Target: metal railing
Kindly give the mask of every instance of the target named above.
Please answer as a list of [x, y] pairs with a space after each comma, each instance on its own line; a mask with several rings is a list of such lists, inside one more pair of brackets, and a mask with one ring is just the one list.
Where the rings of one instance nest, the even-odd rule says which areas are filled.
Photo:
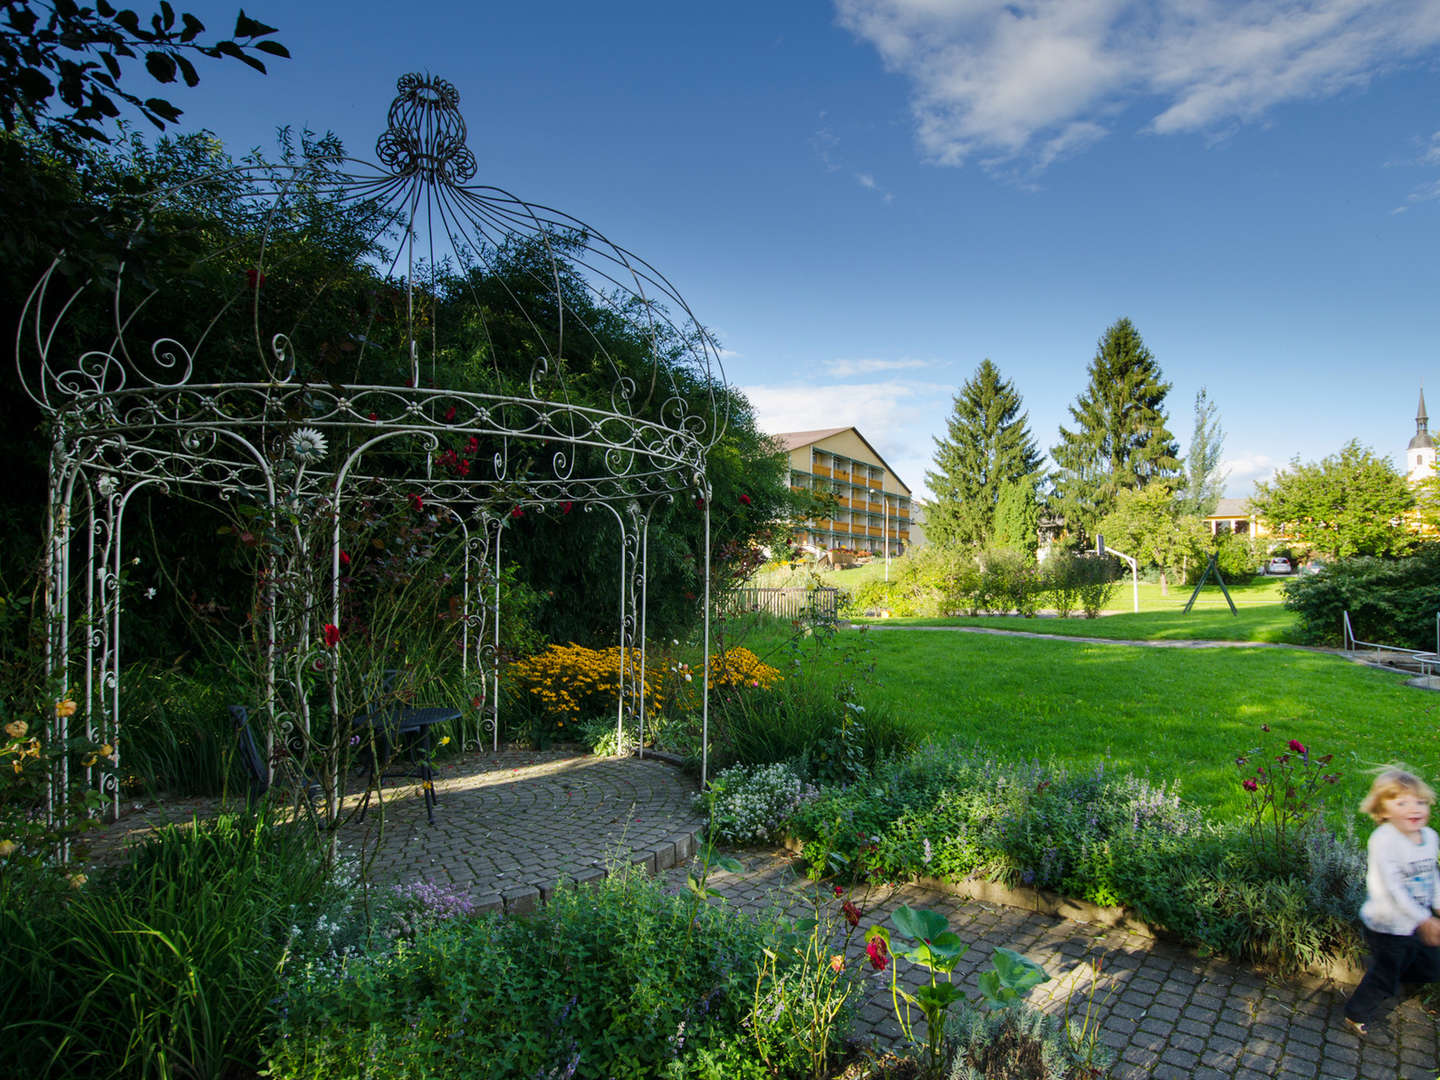
[[809, 618], [833, 621], [838, 617], [838, 588], [830, 586], [823, 586], [814, 588], [794, 587], [742, 587], [734, 590], [721, 600], [720, 608], [725, 613], [763, 612], [784, 618]]
[[1372, 642], [1362, 641], [1355, 637], [1348, 609], [1343, 614], [1344, 651], [1348, 654], [1358, 652], [1361, 648], [1372, 650], [1376, 655], [1376, 659], [1382, 663], [1391, 662], [1381, 658], [1386, 655], [1396, 658], [1402, 657], [1407, 658], [1418, 666], [1422, 674], [1428, 676], [1433, 674], [1437, 666], [1440, 666], [1440, 611], [1436, 616], [1436, 649], [1432, 651], [1419, 650]]

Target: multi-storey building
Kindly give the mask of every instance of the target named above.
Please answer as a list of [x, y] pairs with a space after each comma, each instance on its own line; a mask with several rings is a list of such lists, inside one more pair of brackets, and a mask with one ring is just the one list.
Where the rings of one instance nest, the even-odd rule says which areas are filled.
[[839, 501], [831, 517], [815, 519], [797, 526], [794, 538], [797, 546], [820, 551], [839, 549], [899, 555], [911, 544], [912, 493], [854, 426], [816, 430], [782, 433], [772, 437], [789, 457], [789, 484], [794, 489], [832, 495]]

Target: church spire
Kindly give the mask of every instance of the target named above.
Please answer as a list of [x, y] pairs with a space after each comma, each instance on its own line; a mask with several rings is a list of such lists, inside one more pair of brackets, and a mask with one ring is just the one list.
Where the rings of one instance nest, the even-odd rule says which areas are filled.
[[1418, 410], [1416, 420], [1418, 430], [1408, 446], [1411, 450], [1434, 447], [1434, 443], [1429, 433], [1428, 426], [1428, 419], [1422, 385], [1420, 392]]

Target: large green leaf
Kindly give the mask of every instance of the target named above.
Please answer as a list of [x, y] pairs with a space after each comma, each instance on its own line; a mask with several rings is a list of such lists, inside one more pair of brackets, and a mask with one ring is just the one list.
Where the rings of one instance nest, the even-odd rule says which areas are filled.
[[922, 941], [932, 941], [947, 930], [947, 920], [939, 913], [926, 909], [913, 909], [903, 904], [892, 916], [891, 922], [900, 932], [910, 938]]

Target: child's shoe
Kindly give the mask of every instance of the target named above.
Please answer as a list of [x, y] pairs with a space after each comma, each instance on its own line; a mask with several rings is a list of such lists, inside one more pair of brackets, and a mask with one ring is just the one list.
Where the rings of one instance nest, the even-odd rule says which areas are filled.
[[1347, 1016], [1343, 1019], [1345, 1028], [1357, 1037], [1364, 1038], [1368, 1032], [1368, 1028], [1367, 1024], [1354, 1020]]

